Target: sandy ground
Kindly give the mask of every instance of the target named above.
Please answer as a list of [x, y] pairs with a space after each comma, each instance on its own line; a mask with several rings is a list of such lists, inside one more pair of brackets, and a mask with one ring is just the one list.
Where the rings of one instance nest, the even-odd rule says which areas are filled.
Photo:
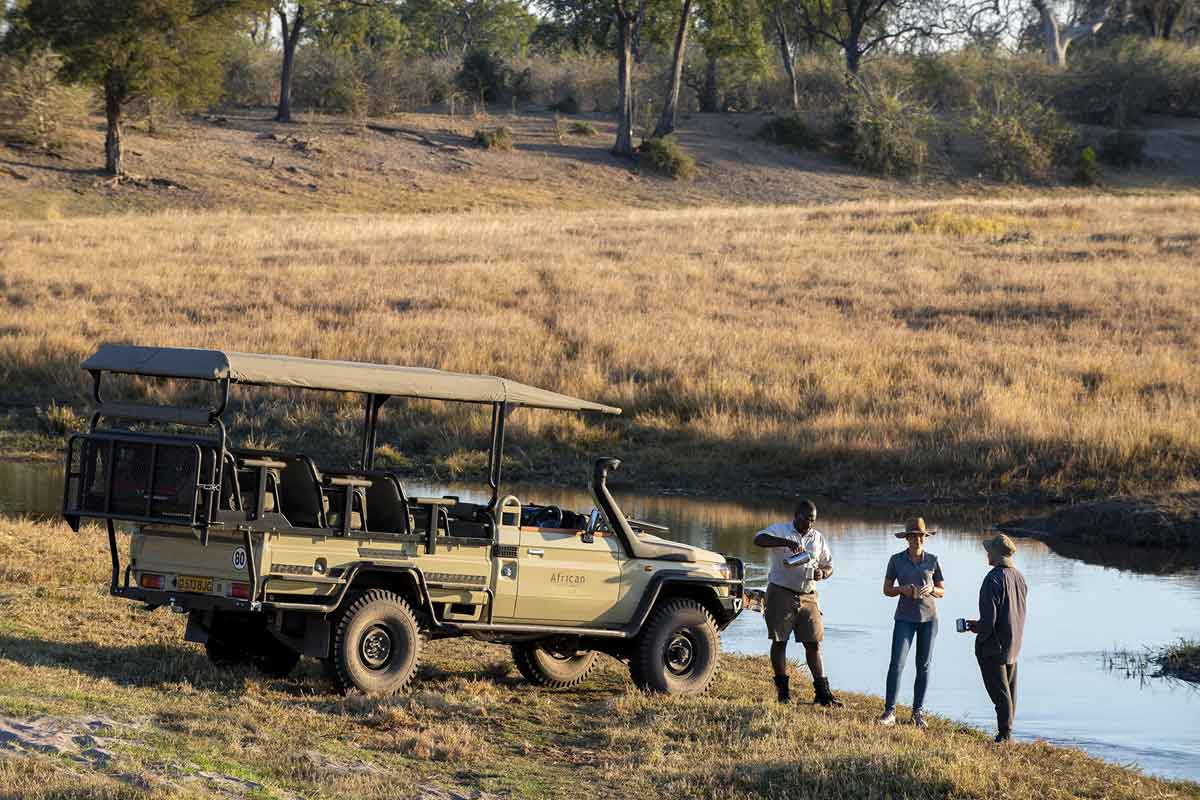
[[[948, 150], [938, 154], [921, 178], [892, 181], [864, 174], [839, 160], [834, 152], [796, 153], [754, 138], [767, 116], [760, 114], [689, 115], [682, 117], [677, 139], [698, 161], [699, 175], [686, 183], [639, 171], [636, 163], [609, 154], [615, 127], [606, 115], [584, 114], [561, 120], [561, 131], [574, 121], [589, 121], [597, 130], [596, 136], [556, 135], [555, 116], [544, 112], [466, 117], [421, 112], [356, 124], [352, 120], [302, 114], [294, 125], [274, 123], [267, 109], [183, 118], [151, 136], [140, 123], [126, 126], [127, 170], [138, 179], [116, 183], [101, 175], [103, 127], [99, 116], [88, 129], [76, 131], [56, 157], [17, 145], [0, 146], [0, 216], [41, 218], [179, 209], [263, 212], [424, 212], [526, 208], [582, 209], [612, 207], [809, 204], [882, 197], [928, 198], [1023, 191], [989, 183], [976, 175], [976, 149], [969, 140], [951, 138]], [[1200, 120], [1156, 120], [1146, 130], [1152, 164], [1135, 172], [1105, 174], [1110, 188], [1177, 188], [1200, 183]], [[471, 141], [476, 128], [511, 127], [517, 145], [511, 152], [483, 151]], [[1101, 129], [1084, 131], [1098, 140]], [[814, 125], [830, 122], [813, 115]]]

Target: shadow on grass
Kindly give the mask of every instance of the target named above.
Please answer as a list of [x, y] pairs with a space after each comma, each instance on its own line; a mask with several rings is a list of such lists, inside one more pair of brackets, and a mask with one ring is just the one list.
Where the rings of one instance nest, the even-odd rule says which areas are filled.
[[0, 634], [0, 659], [31, 668], [51, 668], [77, 672], [122, 686], [137, 687], [161, 687], [185, 682], [197, 687], [228, 692], [241, 692], [252, 673], [248, 669], [218, 670], [203, 655], [184, 647], [165, 645], [139, 645], [119, 646], [80, 642], [62, 642]]
[[739, 796], [743, 793], [758, 798], [830, 797], [879, 798], [948, 798], [960, 793], [951, 781], [938, 775], [932, 765], [915, 758], [880, 755], [855, 755], [814, 759], [798, 758], [794, 761], [758, 762], [742, 763], [728, 774], [715, 774], [701, 766], [696, 772], [672, 776], [673, 781], [684, 781], [694, 790], [702, 786], [701, 796]]

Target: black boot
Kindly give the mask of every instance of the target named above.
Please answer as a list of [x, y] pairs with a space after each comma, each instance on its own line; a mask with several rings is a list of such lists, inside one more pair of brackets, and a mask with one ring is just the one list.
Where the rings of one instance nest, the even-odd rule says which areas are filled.
[[789, 678], [786, 676], [775, 676], [774, 681], [777, 691], [778, 702], [783, 703], [789, 703], [790, 697]]
[[842, 707], [844, 704], [834, 696], [830, 689], [828, 679], [823, 677], [814, 679], [815, 704], [828, 707]]

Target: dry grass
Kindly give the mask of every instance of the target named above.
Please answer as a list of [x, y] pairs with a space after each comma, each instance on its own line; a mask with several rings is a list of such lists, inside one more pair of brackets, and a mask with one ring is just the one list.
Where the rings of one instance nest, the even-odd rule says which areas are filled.
[[26, 723], [61, 732], [53, 752], [36, 753], [13, 744], [0, 752], [0, 793], [5, 799], [232, 797], [277, 798], [444, 798], [438, 787], [466, 796], [534, 798], [576, 796], [584, 786], [589, 797], [826, 798], [1198, 798], [1200, 786], [1151, 779], [1073, 751], [1038, 743], [995, 748], [984, 734], [936, 718], [925, 735], [907, 725], [885, 730], [872, 724], [880, 699], [848, 694], [846, 710], [832, 714], [803, 703], [785, 709], [773, 703], [766, 659], [728, 656], [707, 697], [662, 698], [637, 694], [622, 667], [608, 658], [587, 685], [564, 693], [528, 687], [508, 668], [505, 649], [462, 640], [432, 644], [412, 693], [380, 700], [333, 696], [315, 664], [306, 661], [290, 680], [272, 680], [242, 670], [217, 671], [195, 646], [181, 642], [183, 618], [162, 611], [147, 613], [105, 595], [107, 555], [99, 529], [88, 528], [78, 537], [62, 526], [0, 517], [0, 561], [7, 571], [0, 590], [0, 724]]
[[[84, 408], [87, 394], [78, 362], [103, 341], [188, 345], [428, 366], [497, 374], [624, 407], [618, 421], [527, 411], [514, 416], [512, 475], [558, 478], [593, 453], [628, 456], [632, 479], [729, 488], [761, 481], [816, 488], [890, 484], [996, 494], [1036, 490], [1069, 495], [1194, 491], [1200, 471], [1200, 324], [1200, 200], [1193, 196], [1126, 198], [1059, 195], [1018, 201], [854, 204], [821, 209], [761, 208], [407, 217], [182, 215], [0, 223], [1, 401], [44, 406], [52, 399]], [[463, 435], [482, 435], [487, 416], [470, 408], [399, 402], [384, 411], [391, 454], [450, 473], [481, 467], [482, 457], [463, 448]], [[278, 440], [283, 430], [319, 446], [322, 431], [344, 436], [342, 456], [354, 447], [359, 401], [322, 407], [311, 394], [295, 406], [268, 402], [247, 406], [233, 427], [259, 443]]]

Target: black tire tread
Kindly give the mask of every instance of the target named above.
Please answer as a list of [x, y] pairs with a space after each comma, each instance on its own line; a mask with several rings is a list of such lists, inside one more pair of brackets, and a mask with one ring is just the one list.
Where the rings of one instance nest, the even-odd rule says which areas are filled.
[[656, 629], [667, 618], [680, 611], [697, 610], [703, 614], [707, 623], [715, 630], [717, 641], [717, 656], [714, 666], [703, 685], [694, 689], [693, 693], [700, 694], [706, 691], [719, 670], [720, 636], [717, 630], [715, 619], [709, 610], [700, 603], [689, 598], [677, 598], [667, 601], [657, 607], [643, 628], [642, 636], [630, 658], [630, 674], [635, 686], [644, 691], [658, 691], [649, 681], [654, 669], [652, 662], [658, 654], [650, 652], [646, 644], [646, 634]]
[[514, 661], [520, 674], [530, 683], [543, 688], [556, 689], [570, 688], [578, 685], [584, 681], [595, 668], [598, 658], [594, 651], [589, 654], [590, 660], [585, 669], [575, 676], [568, 680], [556, 679], [542, 671], [537, 664], [535, 657], [535, 652], [540, 643], [514, 643], [511, 648]]
[[420, 668], [424, 639], [420, 634], [420, 627], [410, 605], [402, 596], [384, 589], [370, 589], [355, 596], [339, 616], [335, 629], [332, 659], [330, 659], [335, 685], [340, 693], [347, 694], [360, 693], [358, 688], [346, 672], [338, 652], [344, 640], [344, 633], [356, 613], [369, 604], [376, 601], [392, 602], [400, 606], [412, 619], [418, 631], [416, 654], [408, 677], [400, 684], [392, 688], [389, 693], [393, 694], [401, 692], [409, 686]]

